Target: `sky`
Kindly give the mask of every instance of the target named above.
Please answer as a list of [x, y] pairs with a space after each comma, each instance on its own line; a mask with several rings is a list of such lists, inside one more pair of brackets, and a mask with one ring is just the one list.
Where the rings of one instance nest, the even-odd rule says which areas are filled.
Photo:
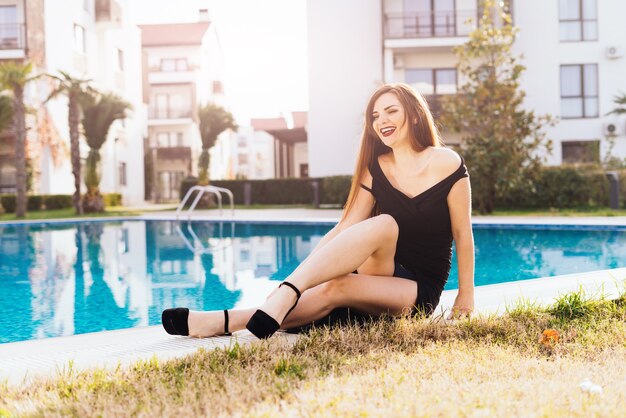
[[282, 112], [308, 110], [307, 39], [306, 0], [127, 0], [134, 20], [139, 24], [171, 23], [197, 21], [198, 9], [209, 8], [210, 19], [215, 25], [223, 51], [225, 64], [224, 87], [233, 113], [239, 123], [246, 123], [249, 118], [278, 116]]

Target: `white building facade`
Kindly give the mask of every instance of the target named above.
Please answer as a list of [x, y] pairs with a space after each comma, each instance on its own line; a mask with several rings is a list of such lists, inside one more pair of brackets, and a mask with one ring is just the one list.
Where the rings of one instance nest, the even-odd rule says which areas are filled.
[[[432, 108], [437, 109], [438, 97], [445, 94], [455, 94], [460, 83], [456, 68], [457, 60], [452, 48], [466, 42], [471, 31], [479, 11], [477, 0], [379, 0], [367, 2], [356, 0], [316, 0], [308, 2], [309, 54], [309, 152], [311, 176], [322, 176], [352, 173], [364, 120], [363, 112], [370, 94], [383, 82], [405, 82], [412, 85], [426, 97]], [[559, 123], [547, 130], [547, 137], [553, 140], [554, 151], [545, 157], [549, 165], [604, 160], [613, 142], [612, 156], [626, 158], [626, 118], [607, 114], [616, 107], [613, 96], [626, 90], [626, 26], [620, 20], [626, 13], [626, 3], [616, 0], [524, 0], [504, 3], [511, 9], [514, 24], [520, 28], [513, 50], [514, 54], [523, 54], [522, 64], [526, 66], [520, 86], [526, 92], [525, 107], [538, 115], [549, 114], [557, 118]], [[458, 145], [459, 137], [443, 132], [445, 143]]]
[[[124, 205], [135, 205], [144, 203], [143, 162], [143, 140], [146, 128], [146, 107], [142, 98], [141, 67], [141, 42], [139, 30], [128, 17], [127, 0], [73, 0], [64, 2], [62, 8], [55, 0], [1, 0], [0, 5], [0, 60], [8, 59], [27, 60], [34, 64], [34, 74], [66, 72], [73, 77], [91, 80], [91, 85], [99, 91], [115, 93], [132, 105], [133, 109], [126, 120], [115, 122], [101, 151], [101, 178], [100, 189], [102, 193], [121, 193]], [[75, 191], [69, 156], [69, 136], [67, 98], [61, 95], [43, 105], [46, 98], [55, 86], [50, 79], [44, 77], [26, 86], [25, 97], [27, 105], [37, 110], [36, 114], [28, 117], [27, 147], [34, 174], [33, 192], [44, 194], [71, 194]], [[0, 183], [10, 183], [13, 167], [5, 161], [0, 163]], [[81, 138], [81, 157], [85, 158], [89, 149]], [[11, 152], [7, 148], [0, 153]]]
[[[150, 162], [147, 166], [151, 172], [146, 172], [150, 200], [160, 202], [180, 200], [180, 183], [185, 177], [198, 174], [198, 159], [202, 146], [199, 129], [198, 110], [200, 106], [212, 102], [226, 108], [222, 82], [223, 60], [221, 48], [214, 26], [207, 19], [206, 11], [201, 11], [199, 22], [168, 24], [141, 25], [143, 49], [145, 55], [144, 72], [149, 104], [147, 153], [146, 157]], [[209, 179], [233, 178], [231, 147], [234, 140], [232, 132], [224, 132], [210, 151], [211, 159]]]

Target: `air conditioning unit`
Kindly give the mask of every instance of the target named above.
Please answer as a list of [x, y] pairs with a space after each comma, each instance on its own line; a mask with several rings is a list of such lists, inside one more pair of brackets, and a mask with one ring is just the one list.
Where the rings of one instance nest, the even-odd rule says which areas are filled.
[[606, 48], [606, 54], [607, 58], [611, 59], [615, 59], [620, 58], [624, 55], [624, 52], [623, 48], [616, 46], [610, 46]]
[[394, 55], [393, 59], [394, 65], [394, 69], [403, 69], [405, 65], [404, 62], [404, 57], [401, 55]]
[[612, 122], [608, 122], [603, 124], [603, 132], [605, 136], [616, 136], [621, 134], [621, 126], [616, 123]]

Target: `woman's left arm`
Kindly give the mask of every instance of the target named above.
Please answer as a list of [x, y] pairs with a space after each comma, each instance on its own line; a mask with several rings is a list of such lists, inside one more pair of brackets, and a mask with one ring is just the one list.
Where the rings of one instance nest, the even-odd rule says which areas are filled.
[[459, 289], [450, 315], [447, 319], [469, 316], [472, 312], [474, 308], [474, 244], [471, 221], [471, 191], [469, 178], [462, 178], [454, 184], [448, 195], [447, 200], [450, 215], [453, 238], [455, 242], [458, 267], [458, 275]]

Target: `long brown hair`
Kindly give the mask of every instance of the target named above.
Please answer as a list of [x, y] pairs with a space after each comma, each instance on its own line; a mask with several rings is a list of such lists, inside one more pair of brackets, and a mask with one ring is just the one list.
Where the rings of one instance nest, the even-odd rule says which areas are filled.
[[391, 148], [385, 145], [380, 139], [373, 127], [373, 110], [376, 100], [385, 93], [394, 93], [405, 110], [406, 123], [411, 123], [412, 129], [409, 129], [409, 138], [411, 146], [415, 151], [419, 152], [430, 146], [437, 147], [441, 146], [440, 134], [434, 123], [433, 118], [427, 103], [423, 96], [408, 85], [403, 83], [394, 83], [392, 84], [385, 84], [378, 88], [370, 97], [365, 113], [365, 125], [363, 130], [360, 148], [357, 159], [355, 172], [352, 179], [350, 191], [343, 212], [342, 221], [353, 206], [360, 186], [360, 182], [366, 168], [380, 155], [390, 152]]

